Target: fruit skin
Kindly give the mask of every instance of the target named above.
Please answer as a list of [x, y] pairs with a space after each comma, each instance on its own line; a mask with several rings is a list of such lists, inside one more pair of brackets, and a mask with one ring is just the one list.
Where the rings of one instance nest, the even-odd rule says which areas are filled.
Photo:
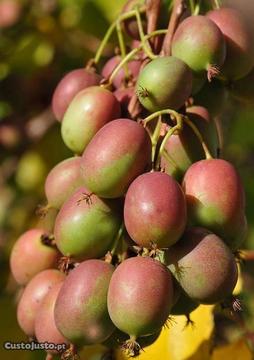
[[64, 76], [58, 84], [53, 94], [52, 101], [52, 109], [55, 116], [58, 121], [62, 121], [64, 115], [68, 107], [72, 100], [78, 92], [86, 88], [91, 86], [98, 85], [102, 79], [101, 76], [91, 71], [81, 68], [79, 69], [76, 69], [71, 71]]
[[168, 317], [172, 306], [173, 296], [173, 287], [171, 275], [167, 268], [158, 261], [148, 257], [134, 257], [126, 260], [119, 265], [115, 271], [111, 279], [108, 292], [108, 308], [110, 317], [117, 328], [133, 337], [143, 336], [153, 334], [160, 330]]
[[35, 335], [38, 342], [42, 343], [46, 342], [56, 344], [54, 345], [59, 345], [59, 351], [55, 350], [48, 350], [47, 352], [51, 354], [56, 354], [65, 349], [60, 345], [66, 344], [66, 349], [69, 344], [68, 340], [66, 340], [56, 327], [54, 317], [54, 309], [56, 300], [63, 283], [64, 282], [62, 282], [55, 284], [43, 299], [39, 307], [35, 320]]
[[54, 234], [57, 247], [65, 256], [70, 256], [76, 259], [83, 260], [91, 258], [98, 258], [104, 256], [111, 246], [119, 230], [121, 222], [121, 210], [117, 201], [105, 201], [99, 198], [95, 195], [91, 195], [89, 200], [82, 200], [86, 194], [91, 194], [85, 187], [80, 187], [64, 204], [58, 214], [55, 223]]
[[55, 322], [58, 329], [63, 335], [73, 343], [87, 345], [102, 342], [108, 338], [113, 332], [115, 328], [110, 319], [107, 308], [107, 295], [109, 283], [114, 270], [113, 266], [101, 260], [92, 259], [82, 262], [73, 270], [69, 273], [60, 291], [56, 301], [54, 312]]
[[61, 132], [63, 140], [67, 147], [71, 149], [74, 153], [81, 154], [95, 134], [101, 128], [108, 122], [119, 117], [121, 112], [120, 105], [113, 93], [106, 89], [98, 86], [93, 86], [81, 91], [74, 97], [67, 110], [62, 121]]
[[220, 29], [224, 36], [226, 41], [226, 58], [222, 70], [222, 75], [230, 80], [237, 80], [247, 75], [253, 67], [254, 63], [253, 57], [254, 55], [254, 48], [252, 38], [247, 24], [241, 12], [231, 8], [221, 8], [208, 12], [207, 17], [211, 19]]
[[188, 215], [192, 224], [205, 227], [220, 236], [233, 251], [241, 244], [246, 231], [246, 221], [244, 213], [245, 203], [245, 196], [243, 187], [239, 176], [232, 164], [227, 161], [220, 159], [209, 159], [199, 161], [193, 164], [187, 171], [183, 180], [183, 187], [186, 197]]
[[181, 236], [186, 226], [186, 204], [184, 195], [182, 190], [178, 183], [170, 176], [164, 173], [158, 172], [149, 172], [141, 175], [133, 181], [128, 190], [126, 195], [124, 207], [124, 220], [126, 228], [131, 238], [141, 247], [151, 248], [152, 244], [156, 244], [160, 248], [168, 247], [174, 244]]
[[237, 281], [238, 273], [236, 262], [232, 253], [222, 240], [214, 234], [203, 228], [190, 228], [185, 233], [179, 242], [174, 245], [168, 252], [168, 260], [169, 268], [183, 289], [190, 298], [201, 303], [208, 304], [216, 303], [222, 300], [232, 293]]
[[42, 271], [47, 269], [56, 267], [59, 256], [60, 255], [56, 248], [52, 246], [44, 244], [42, 238], [43, 235], [47, 235], [43, 229], [30, 229], [20, 236], [13, 246], [12, 251], [10, 257], [10, 266], [12, 274], [14, 278], [19, 285], [25, 285], [38, 273]]
[[45, 184], [45, 192], [48, 203], [51, 207], [58, 209], [62, 206], [65, 201], [70, 197], [72, 193], [76, 190], [82, 185], [82, 181], [80, 173], [81, 157], [76, 156], [71, 158], [66, 159], [56, 165], [49, 173], [46, 179]]
[[[116, 67], [121, 61], [122, 60], [120, 56], [114, 56], [107, 61], [102, 70], [102, 76], [106, 79], [108, 79], [111, 74]], [[127, 63], [130, 77], [133, 81], [136, 81], [138, 75], [140, 70], [141, 65], [141, 61], [139, 60], [133, 60]], [[113, 80], [113, 84], [116, 88], [120, 88], [122, 84], [123, 85], [124, 85], [125, 77], [125, 72], [124, 68], [121, 68], [116, 75]]]
[[56, 284], [63, 281], [66, 275], [55, 269], [49, 269], [41, 272], [34, 276], [30, 282], [27, 285], [23, 292], [18, 304], [17, 311], [17, 318], [20, 328], [24, 331], [27, 336], [33, 337], [35, 334], [35, 318], [37, 314], [40, 305], [43, 299], [47, 294], [50, 289]]
[[136, 92], [139, 100], [144, 107], [151, 112], [167, 108], [177, 110], [181, 107], [191, 94], [192, 90], [192, 73], [190, 69], [183, 61], [172, 56], [165, 57], [159, 57], [147, 64], [140, 72], [136, 86]]
[[185, 19], [178, 27], [174, 35], [172, 43], [172, 55], [182, 60], [196, 73], [201, 73], [205, 70], [209, 71], [211, 66], [220, 68], [224, 62], [226, 55], [226, 50], [225, 41], [222, 33], [215, 23], [208, 18], [199, 14], [198, 16], [191, 16]]
[[81, 171], [85, 186], [92, 192], [101, 197], [110, 198], [116, 198], [122, 196], [126, 191], [131, 182], [139, 175], [144, 172], [151, 162], [151, 141], [148, 134], [143, 126], [129, 119], [117, 119], [107, 124], [96, 134], [87, 147], [82, 156]]
[[[203, 159], [205, 155], [202, 147], [197, 137], [191, 128], [186, 124], [184, 124], [183, 129], [180, 134], [173, 134], [168, 140], [165, 145], [165, 150], [168, 157], [162, 156], [161, 161], [161, 166], [165, 171], [168, 174], [172, 176], [179, 181], [193, 162]], [[213, 157], [216, 156], [219, 145], [218, 135], [215, 124], [207, 109], [201, 106], [192, 106], [186, 109], [186, 114], [198, 129], [201, 133]]]

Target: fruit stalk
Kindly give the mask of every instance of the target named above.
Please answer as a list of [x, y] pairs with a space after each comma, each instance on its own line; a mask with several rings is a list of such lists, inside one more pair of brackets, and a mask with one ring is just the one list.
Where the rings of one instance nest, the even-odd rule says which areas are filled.
[[181, 16], [185, 8], [185, 0], [174, 0], [174, 4], [171, 16], [169, 21], [168, 30], [163, 43], [162, 48], [161, 54], [165, 56], [171, 54], [171, 45], [174, 33], [179, 23], [180, 19]]
[[[98, 64], [99, 62], [105, 47], [113, 33], [117, 26], [117, 23], [136, 16], [136, 10], [132, 10], [132, 11], [127, 12], [119, 16], [117, 20], [112, 23], [108, 29], [98, 49], [94, 58], [94, 64]], [[139, 8], [139, 12], [143, 12], [144, 10], [143, 8]]]
[[184, 122], [186, 122], [191, 128], [195, 134], [198, 138], [203, 148], [206, 158], [207, 159], [211, 159], [213, 158], [203, 138], [203, 137], [198, 129], [192, 121], [186, 116], [183, 117]]
[[[110, 77], [108, 81], [108, 85], [112, 84], [114, 78], [120, 69], [132, 58], [140, 51], [141, 51], [144, 45], [143, 42], [139, 47], [135, 48], [130, 52], [126, 55], [126, 56], [115, 68]], [[144, 36], [144, 42], [152, 37], [166, 33], [166, 30], [162, 29], [163, 30], [158, 30], [153, 32], [148, 35]]]

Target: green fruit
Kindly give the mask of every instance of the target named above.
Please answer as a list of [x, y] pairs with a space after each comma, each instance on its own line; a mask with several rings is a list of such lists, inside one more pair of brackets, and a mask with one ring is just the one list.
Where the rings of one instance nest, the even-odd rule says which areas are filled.
[[184, 61], [194, 72], [199, 73], [206, 71], [208, 71], [208, 78], [210, 79], [214, 76], [225, 60], [226, 50], [224, 38], [222, 33], [218, 27], [209, 19], [204, 16], [201, 15], [197, 16], [191, 16], [186, 19], [180, 24], [175, 33], [172, 44], [172, 55]]
[[55, 223], [54, 234], [57, 247], [63, 255], [73, 257], [82, 260], [103, 257], [112, 245], [112, 243], [117, 235], [121, 222], [121, 210], [118, 206], [118, 202], [114, 201], [105, 201], [99, 198], [95, 195], [89, 195], [89, 191], [85, 188], [81, 187], [64, 203], [57, 216]]
[[136, 92], [139, 100], [144, 107], [151, 112], [153, 112], [167, 108], [176, 110], [183, 106], [185, 102], [191, 94], [192, 90], [192, 74], [190, 69], [183, 61], [172, 56], [166, 57], [159, 57], [147, 64], [141, 71], [138, 78], [136, 86]]

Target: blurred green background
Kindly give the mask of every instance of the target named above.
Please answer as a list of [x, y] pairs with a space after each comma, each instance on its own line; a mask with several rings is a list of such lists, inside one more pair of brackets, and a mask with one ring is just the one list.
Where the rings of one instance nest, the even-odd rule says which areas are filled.
[[[16, 322], [15, 302], [18, 296], [18, 288], [9, 273], [8, 259], [11, 247], [20, 234], [39, 221], [35, 213], [37, 205], [45, 203], [43, 191], [44, 180], [47, 173], [56, 163], [70, 155], [60, 137], [59, 125], [51, 113], [50, 104], [53, 91], [63, 74], [72, 69], [84, 66], [88, 59], [92, 57], [109, 25], [119, 12], [125, 0], [0, 0], [0, 272], [0, 359], [45, 359], [44, 353], [27, 351], [11, 352], [3, 349], [3, 342], [9, 340], [15, 342], [27, 339], [19, 329]], [[228, 94], [224, 112], [221, 119], [225, 133], [225, 147], [223, 155], [234, 163], [241, 175], [245, 186], [247, 202], [247, 217], [250, 231], [243, 247], [254, 250], [254, 114], [254, 104], [243, 104], [235, 101]], [[253, 282], [248, 280], [251, 285], [244, 295], [250, 316], [248, 320], [250, 329], [254, 330], [253, 311]], [[254, 11], [249, 11], [249, 2], [245, 0], [241, 3], [248, 17], [254, 16]], [[114, 54], [114, 42], [108, 45], [105, 55], [109, 56]], [[246, 274], [253, 274], [253, 266], [249, 263], [246, 267]], [[229, 0], [224, 3], [234, 3], [239, 7], [240, 1]], [[43, 221], [45, 226], [50, 226], [47, 217]], [[9, 8], [2, 5], [9, 2]]]

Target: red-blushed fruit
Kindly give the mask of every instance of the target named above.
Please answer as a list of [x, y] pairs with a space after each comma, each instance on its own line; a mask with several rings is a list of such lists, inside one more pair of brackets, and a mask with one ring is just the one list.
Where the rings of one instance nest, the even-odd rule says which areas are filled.
[[246, 76], [250, 72], [254, 65], [254, 44], [247, 24], [241, 12], [231, 8], [221, 8], [208, 12], [207, 16], [219, 27], [225, 38], [226, 42], [226, 58], [222, 70], [222, 75], [230, 80], [236, 80]]
[[208, 79], [211, 79], [213, 76], [218, 74], [219, 69], [224, 63], [226, 52], [225, 40], [221, 31], [215, 23], [205, 16], [199, 15], [197, 16], [191, 16], [186, 18], [178, 27], [174, 35], [172, 43], [172, 55], [184, 61], [194, 72], [199, 73], [206, 71], [208, 72]]
[[99, 196], [107, 198], [116, 198], [122, 196], [126, 191], [131, 182], [139, 175], [144, 172], [151, 162], [151, 141], [148, 134], [142, 125], [129, 119], [117, 119], [107, 124], [96, 134], [87, 147], [82, 156], [81, 172], [83, 177], [85, 186], [92, 192]]
[[[181, 180], [184, 174], [191, 164], [205, 157], [204, 151], [198, 138], [188, 124], [184, 124], [183, 129], [179, 134], [173, 134], [168, 140], [165, 145], [164, 152], [161, 159], [161, 166], [164, 171], [176, 179]], [[213, 157], [217, 155], [217, 149], [219, 146], [219, 142], [216, 127], [214, 122], [206, 108], [199, 106], [192, 106], [186, 109], [187, 115], [201, 133]]]
[[[114, 56], [107, 61], [102, 70], [102, 76], [106, 79], [108, 79], [113, 71], [116, 67], [121, 61], [122, 60], [120, 56]], [[141, 65], [141, 61], [139, 60], [134, 60], [136, 59], [132, 60], [127, 64], [129, 80], [136, 81], [138, 75], [140, 70]], [[113, 84], [115, 88], [119, 88], [123, 85], [125, 85], [125, 70], [123, 66], [118, 72], [114, 78], [113, 80]]]
[[[139, 40], [140, 38], [139, 30], [136, 17], [134, 16], [130, 18], [123, 21], [123, 24], [125, 32], [133, 39]], [[140, 6], [144, 5], [145, 1], [143, 0], [127, 0], [127, 1], [123, 7], [122, 12], [123, 13], [125, 13], [135, 9], [136, 6]], [[142, 24], [143, 29], [145, 30], [147, 26], [147, 22], [145, 18], [146, 17], [141, 16]]]
[[103, 200], [95, 195], [90, 195], [90, 193], [85, 187], [81, 187], [64, 203], [57, 216], [55, 223], [54, 234], [57, 247], [65, 256], [70, 256], [76, 259], [83, 260], [93, 258], [98, 258], [104, 256], [111, 246], [119, 230], [121, 222], [121, 209], [118, 201], [112, 200]]
[[45, 184], [45, 192], [46, 196], [49, 206], [54, 208], [59, 209], [68, 198], [82, 185], [82, 181], [80, 173], [81, 157], [76, 157], [68, 158], [57, 164], [49, 173], [46, 179]]
[[231, 251], [219, 237], [205, 229], [201, 228], [190, 228], [185, 233], [181, 239], [168, 251], [168, 256], [167, 260], [171, 271], [183, 289], [190, 298], [201, 303], [208, 304], [216, 303], [221, 301], [232, 293], [237, 281], [238, 275], [237, 264]]
[[102, 79], [102, 77], [92, 71], [87, 70], [83, 68], [79, 68], [81, 69], [76, 69], [71, 71], [64, 76], [58, 84], [54, 92], [52, 99], [52, 106], [53, 112], [55, 116], [58, 121], [62, 121], [64, 115], [70, 103], [77, 93], [86, 88], [91, 86], [98, 85]]
[[110, 317], [117, 328], [135, 338], [153, 334], [160, 330], [167, 320], [172, 306], [173, 296], [173, 287], [171, 274], [166, 267], [158, 261], [149, 257], [144, 257], [138, 256], [123, 261], [116, 269], [111, 279], [108, 292], [108, 308]]
[[180, 186], [170, 175], [160, 172], [150, 172], [141, 175], [134, 180], [128, 189], [125, 200], [124, 209], [124, 222], [128, 233], [135, 243], [142, 247], [150, 248], [154, 245], [160, 248], [167, 248], [174, 244], [181, 236], [186, 226], [186, 204], [184, 195]]
[[21, 13], [21, 4], [19, 0], [1, 0], [0, 3], [0, 28], [5, 28], [10, 27], [16, 24], [20, 17]]
[[209, 159], [199, 161], [193, 164], [187, 171], [183, 180], [183, 188], [186, 196], [188, 215], [192, 224], [205, 227], [223, 238], [230, 248], [234, 250], [240, 245], [246, 232], [246, 221], [244, 213], [245, 203], [245, 198], [244, 191], [240, 177], [232, 164], [227, 161], [220, 159]]
[[31, 337], [35, 336], [35, 318], [37, 314], [40, 305], [43, 299], [54, 285], [63, 281], [66, 275], [55, 269], [49, 269], [41, 272], [34, 276], [27, 285], [19, 301], [17, 309], [17, 317], [18, 323], [20, 327], [25, 333], [27, 335]]
[[97, 86], [93, 86], [80, 91], [71, 102], [63, 118], [61, 129], [62, 138], [67, 147], [71, 149], [74, 153], [81, 154], [84, 150], [97, 131], [110, 121], [119, 117], [121, 112], [120, 104], [112, 92], [102, 87]]
[[58, 329], [67, 339], [75, 344], [82, 345], [87, 345], [102, 342], [108, 338], [113, 332], [116, 329], [110, 319], [107, 308], [107, 296], [109, 283], [114, 270], [112, 265], [101, 260], [95, 260], [93, 259], [82, 262], [73, 270], [69, 273], [61, 288], [56, 301], [54, 312], [55, 322]]
[[38, 273], [42, 271], [47, 269], [56, 267], [60, 255], [56, 248], [48, 243], [49, 240], [48, 235], [43, 229], [30, 229], [20, 236], [13, 246], [12, 251], [10, 257], [10, 266], [12, 274], [17, 283], [21, 285], [25, 285]]
[[151, 112], [153, 112], [167, 108], [176, 110], [183, 106], [185, 102], [191, 94], [192, 90], [192, 73], [189, 67], [181, 60], [172, 56], [167, 56], [165, 57], [159, 57], [153, 60], [144, 67], [140, 72], [136, 86], [136, 92], [139, 100], [144, 107]]
[[37, 314], [35, 318], [35, 337], [39, 343], [43, 343], [47, 342], [50, 344], [54, 344], [54, 349], [49, 349], [47, 352], [51, 354], [58, 354], [62, 352], [67, 348], [69, 344], [68, 340], [64, 338], [55, 325], [54, 312], [55, 303], [60, 290], [62, 286], [63, 282], [55, 284], [43, 299], [38, 309]]

